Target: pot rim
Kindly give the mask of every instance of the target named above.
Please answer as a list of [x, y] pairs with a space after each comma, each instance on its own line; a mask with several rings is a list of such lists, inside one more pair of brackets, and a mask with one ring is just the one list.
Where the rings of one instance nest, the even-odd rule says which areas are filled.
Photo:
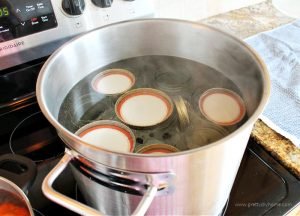
[[[37, 100], [42, 112], [48, 120], [57, 130], [62, 138], [66, 137], [73, 142], [79, 142], [87, 148], [88, 148], [92, 151], [99, 151], [110, 155], [131, 157], [134, 158], [161, 158], [181, 156], [212, 148], [225, 142], [235, 137], [237, 134], [253, 125], [263, 111], [269, 99], [271, 87], [271, 82], [267, 67], [264, 62], [255, 50], [248, 45], [247, 43], [236, 37], [219, 29], [200, 23], [191, 21], [175, 19], [157, 18], [151, 18], [147, 19], [139, 19], [119, 22], [107, 25], [87, 32], [74, 38], [67, 42], [53, 53], [44, 64], [38, 76], [36, 88]], [[183, 23], [191, 25], [195, 28], [203, 28], [215, 31], [224, 35], [232, 39], [245, 49], [249, 51], [249, 53], [257, 63], [261, 71], [263, 86], [261, 99], [256, 109], [246, 122], [236, 130], [230, 134], [221, 139], [204, 146], [193, 149], [172, 153], [165, 155], [151, 155], [135, 153], [123, 153], [115, 152], [104, 149], [98, 148], [85, 142], [76, 135], [68, 130], [62, 125], [58, 121], [49, 110], [45, 104], [46, 99], [42, 92], [43, 87], [45, 80], [44, 78], [48, 70], [47, 69], [48, 65], [57, 58], [58, 54], [66, 47], [74, 41], [90, 33], [111, 27], [111, 26], [124, 25], [128, 23], [153, 22], [170, 22]], [[80, 152], [77, 152], [88, 158], [90, 157]], [[66, 145], [70, 146], [67, 142]]]
[[[0, 181], [4, 182], [12, 187], [21, 197], [18, 198], [21, 198], [23, 200], [26, 205], [31, 216], [35, 216], [34, 215], [33, 209], [27, 197], [23, 191], [24, 190], [22, 190], [14, 183], [6, 178], [5, 178], [1, 176], [0, 177]], [[9, 192], [11, 192], [10, 190]]]

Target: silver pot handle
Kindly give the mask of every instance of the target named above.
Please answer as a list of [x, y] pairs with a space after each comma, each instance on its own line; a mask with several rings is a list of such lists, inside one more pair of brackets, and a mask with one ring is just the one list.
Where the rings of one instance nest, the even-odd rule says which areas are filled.
[[[88, 215], [99, 216], [104, 214], [90, 207], [62, 194], [57, 191], [52, 187], [53, 183], [64, 170], [73, 158], [73, 155], [67, 149], [66, 152], [62, 159], [58, 163], [45, 178], [42, 185], [42, 190], [46, 197], [55, 202], [81, 215]], [[150, 178], [150, 186], [147, 190], [139, 204], [133, 213], [133, 215], [137, 216], [141, 216], [145, 214], [152, 202], [157, 192], [158, 186], [153, 185]]]

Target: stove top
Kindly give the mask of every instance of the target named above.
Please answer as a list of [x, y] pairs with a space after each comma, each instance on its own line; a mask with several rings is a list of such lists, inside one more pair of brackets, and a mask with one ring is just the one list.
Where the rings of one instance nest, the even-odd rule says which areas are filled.
[[[13, 88], [15, 91], [8, 91], [2, 88], [0, 104], [0, 155], [7, 153], [13, 153], [22, 155], [31, 159], [36, 163], [38, 171], [37, 176], [27, 194], [34, 209], [37, 215], [53, 215], [58, 212], [67, 216], [76, 214], [52, 202], [45, 198], [41, 191], [41, 185], [43, 180], [47, 174], [59, 160], [64, 152], [65, 145], [57, 135], [55, 130], [45, 118], [40, 111], [33, 91], [37, 74], [44, 62], [40, 60], [31, 62], [24, 66], [1, 71], [0, 78], [1, 87], [4, 82], [9, 89], [11, 83], [20, 83]], [[254, 140], [250, 139], [246, 150], [230, 196], [226, 207], [221, 215], [284, 215], [294, 208], [300, 201], [300, 182], [260, 146]], [[62, 193], [77, 199], [84, 201], [82, 197], [70, 170], [68, 168], [59, 178], [55, 183], [54, 187]], [[25, 70], [30, 79], [26, 76], [17, 76], [18, 73], [24, 73]], [[23, 86], [26, 81], [32, 85]]]
[[229, 198], [228, 206], [225, 212], [225, 215], [279, 215], [284, 215], [300, 203], [299, 193], [300, 195], [300, 181], [298, 180], [282, 166], [260, 146], [252, 139], [250, 139], [242, 161], [235, 181]]

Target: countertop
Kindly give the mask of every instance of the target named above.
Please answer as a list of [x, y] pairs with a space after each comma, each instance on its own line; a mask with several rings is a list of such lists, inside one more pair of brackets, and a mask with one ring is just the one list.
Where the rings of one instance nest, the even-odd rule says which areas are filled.
[[[271, 0], [269, 0], [264, 2], [228, 12], [201, 20], [201, 22], [221, 29], [234, 35], [241, 39], [243, 39], [264, 31], [270, 30], [287, 23], [294, 21], [294, 19], [286, 16], [273, 7]], [[280, 135], [270, 128], [262, 121], [258, 120], [255, 124], [251, 135], [254, 139], [276, 158], [284, 166], [300, 179], [300, 149], [291, 143], [291, 141]]]

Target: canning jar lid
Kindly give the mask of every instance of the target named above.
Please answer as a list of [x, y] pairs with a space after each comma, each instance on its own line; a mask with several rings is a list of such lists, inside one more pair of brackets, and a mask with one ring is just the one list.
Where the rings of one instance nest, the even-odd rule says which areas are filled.
[[137, 152], [137, 153], [146, 154], [165, 154], [172, 153], [180, 151], [179, 150], [173, 146], [168, 144], [149, 144], [151, 145], [146, 145], [140, 148]]
[[119, 122], [108, 120], [99, 120], [101, 121], [96, 121], [88, 124], [79, 129], [75, 134], [79, 136], [82, 140], [92, 145], [105, 149], [118, 152], [133, 152], [135, 145], [135, 137], [133, 133], [130, 128]]
[[158, 125], [168, 119], [171, 115], [173, 111], [173, 104], [170, 98], [166, 94], [161, 91], [155, 89], [147, 88], [140, 88], [129, 91], [120, 97], [116, 103], [115, 108], [116, 113], [118, 118], [123, 122], [129, 125], [139, 127], [146, 127]]
[[92, 88], [97, 92], [100, 93], [108, 95], [120, 94], [125, 92], [129, 90], [135, 83], [135, 77], [130, 71], [123, 69], [109, 69], [104, 71], [103, 71], [94, 77], [91, 83]]
[[235, 124], [239, 122], [245, 117], [246, 111], [245, 105], [241, 97], [236, 93], [230, 90], [223, 88], [213, 88], [206, 91], [200, 96], [199, 103], [199, 107], [202, 114], [209, 120], [219, 125], [227, 126]]

